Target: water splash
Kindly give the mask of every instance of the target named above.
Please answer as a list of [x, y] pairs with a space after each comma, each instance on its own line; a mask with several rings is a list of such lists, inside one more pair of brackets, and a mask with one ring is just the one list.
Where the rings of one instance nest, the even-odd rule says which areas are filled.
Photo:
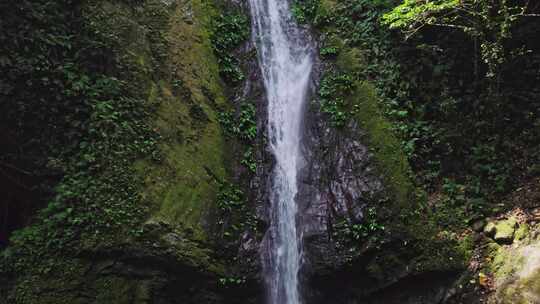
[[259, 59], [268, 100], [268, 132], [271, 148], [276, 160], [272, 178], [272, 191], [270, 196], [271, 208], [271, 224], [265, 240], [268, 244], [265, 261], [265, 273], [268, 295], [268, 302], [272, 304], [301, 304], [299, 288], [299, 271], [301, 263], [301, 241], [296, 222], [297, 208], [295, 197], [298, 191], [297, 174], [302, 158], [300, 144], [300, 130], [303, 113], [303, 106], [306, 99], [313, 62], [313, 48], [305, 32], [300, 30], [290, 14], [289, 3], [285, 0], [250, 0], [254, 39], [258, 49]]

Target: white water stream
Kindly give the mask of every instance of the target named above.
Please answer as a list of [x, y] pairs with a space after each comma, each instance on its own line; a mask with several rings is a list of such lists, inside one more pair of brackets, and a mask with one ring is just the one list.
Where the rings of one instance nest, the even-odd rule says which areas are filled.
[[301, 134], [300, 129], [313, 61], [313, 49], [304, 31], [300, 30], [291, 15], [288, 0], [250, 0], [250, 5], [252, 18], [253, 36], [259, 53], [259, 64], [261, 68], [268, 100], [268, 133], [271, 148], [276, 160], [272, 178], [272, 189], [270, 197], [271, 207], [271, 225], [267, 237], [270, 238], [265, 272], [269, 304], [301, 304], [299, 288], [299, 271], [301, 263], [301, 236], [297, 230], [297, 206], [295, 198], [298, 191], [297, 174], [302, 158], [300, 144]]

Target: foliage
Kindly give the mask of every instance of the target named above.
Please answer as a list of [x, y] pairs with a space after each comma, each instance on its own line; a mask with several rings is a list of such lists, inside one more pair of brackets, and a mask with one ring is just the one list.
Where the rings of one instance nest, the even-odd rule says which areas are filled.
[[321, 81], [318, 93], [322, 112], [329, 114], [331, 118], [333, 125], [337, 127], [343, 127], [350, 117], [351, 113], [347, 104], [346, 99], [354, 89], [352, 76], [347, 74], [337, 73], [330, 73], [332, 72], [326, 74]]
[[346, 232], [352, 239], [357, 240], [364, 239], [369, 236], [373, 236], [376, 232], [385, 230], [382, 224], [378, 223], [377, 218], [376, 209], [370, 206], [365, 214], [362, 222], [349, 226]]
[[227, 287], [242, 285], [246, 283], [246, 277], [244, 276], [240, 277], [234, 276], [231, 276], [227, 277], [223, 277], [219, 279], [219, 285], [226, 288]]
[[247, 147], [242, 156], [241, 163], [253, 173], [256, 171], [256, 161], [253, 149], [253, 144], [257, 135], [256, 112], [255, 105], [245, 102], [240, 105], [239, 113], [235, 116], [233, 112], [220, 112], [219, 120], [225, 132], [230, 136], [242, 140]]
[[249, 21], [246, 15], [236, 11], [232, 11], [227, 13], [221, 14], [213, 21], [211, 39], [215, 55], [217, 56], [220, 69], [220, 73], [223, 78], [228, 84], [235, 85], [244, 79], [244, 75], [240, 67], [240, 63], [233, 53], [235, 49], [239, 47], [241, 43], [248, 39], [250, 31]]
[[329, 57], [337, 55], [338, 51], [338, 48], [335, 46], [327, 46], [320, 49], [319, 54], [324, 57]]
[[250, 103], [243, 103], [240, 107], [240, 111], [236, 118], [233, 112], [221, 112], [219, 119], [226, 133], [230, 136], [236, 137], [247, 142], [250, 142], [254, 140], [257, 134], [257, 130], [255, 112], [255, 107]]
[[[120, 58], [115, 52], [117, 40], [106, 26], [94, 21], [104, 17], [107, 13], [100, 9], [99, 1], [88, 3], [94, 14], [82, 16], [82, 7], [71, 1], [20, 1], [15, 4], [1, 5], [3, 31], [0, 38], [7, 51], [3, 56], [2, 73], [10, 76], [2, 81], [2, 118], [8, 130], [19, 134], [19, 144], [26, 148], [19, 154], [3, 154], [4, 160], [15, 161], [33, 156], [32, 165], [41, 166], [60, 173], [61, 177], [46, 208], [40, 211], [31, 225], [14, 233], [11, 239], [11, 245], [4, 253], [3, 270], [40, 273], [58, 261], [52, 256], [78, 250], [85, 244], [100, 240], [104, 242], [118, 237], [135, 236], [140, 233], [139, 224], [146, 214], [138, 192], [141, 181], [134, 172], [132, 164], [135, 159], [142, 158], [159, 159], [160, 155], [156, 145], [158, 136], [148, 123], [152, 113], [138, 84], [120, 79], [118, 75], [128, 71], [131, 76], [137, 70], [130, 58]], [[21, 23], [20, 17], [28, 21]]]
[[514, 2], [506, 0], [468, 1], [447, 0], [431, 1], [417, 1], [407, 0], [382, 17], [384, 22], [392, 28], [402, 28], [408, 38], [417, 33], [425, 27], [443, 27], [461, 31], [480, 43], [480, 52], [483, 63], [487, 64], [488, 68], [486, 76], [490, 78], [498, 77], [500, 72], [500, 66], [507, 60], [506, 56], [514, 56], [518, 53], [523, 54], [523, 51], [509, 52], [505, 50], [505, 41], [512, 37], [511, 31], [513, 26], [523, 18], [530, 17], [539, 17], [539, 14], [530, 13], [530, 1], [520, 1]]
[[[226, 83], [231, 86], [236, 86], [242, 82], [245, 77], [238, 60], [235, 53], [241, 44], [248, 39], [250, 32], [250, 25], [246, 14], [237, 8], [224, 8], [225, 12], [213, 20], [211, 38], [214, 52], [218, 60], [220, 74]], [[251, 174], [255, 173], [257, 164], [253, 150], [254, 141], [257, 135], [256, 110], [254, 105], [243, 100], [235, 111], [220, 111], [218, 119], [225, 134], [234, 140], [238, 140], [243, 152], [240, 157], [240, 164], [247, 168]], [[217, 204], [221, 211], [219, 223], [224, 237], [232, 241], [236, 241], [239, 233], [246, 229], [256, 230], [256, 219], [245, 203], [244, 193], [236, 186], [230, 183], [220, 181], [220, 190], [218, 194]], [[224, 286], [241, 283], [240, 279], [230, 277], [220, 279], [220, 284]], [[235, 244], [224, 244], [228, 246]]]
[[223, 182], [220, 184], [219, 191], [217, 197], [217, 203], [220, 210], [228, 212], [232, 211], [233, 209], [242, 207], [244, 204], [244, 195], [242, 191], [229, 183]]
[[256, 110], [253, 104], [249, 103], [245, 103], [241, 105], [238, 121], [238, 133], [241, 139], [248, 141], [253, 141], [257, 135], [256, 116]]
[[378, 218], [376, 207], [367, 207], [360, 221], [355, 223], [346, 219], [342, 219], [336, 222], [333, 227], [333, 237], [337, 239], [339, 245], [344, 245], [352, 243], [354, 247], [361, 244], [369, 239], [373, 241], [380, 241], [385, 228]]
[[383, 19], [385, 23], [389, 24], [391, 28], [407, 28], [418, 22], [420, 23], [435, 24], [436, 20], [433, 14], [447, 15], [449, 11], [453, 11], [457, 9], [461, 2], [457, 0], [420, 1], [405, 0], [402, 4], [396, 7], [390, 12], [384, 15]]
[[[498, 200], [519, 180], [533, 173], [540, 141], [540, 136], [530, 133], [539, 127], [540, 104], [536, 101], [540, 95], [537, 85], [540, 47], [532, 29], [538, 26], [538, 5], [525, 1], [405, 1], [397, 7], [394, 1], [347, 0], [336, 3], [325, 1], [319, 2], [316, 16], [310, 21], [321, 35], [325, 48], [328, 37], [342, 41], [337, 50], [337, 56], [322, 56], [331, 72], [337, 64], [339, 73], [348, 72], [355, 80], [363, 80], [374, 84], [385, 114], [392, 122], [394, 130], [401, 139], [418, 184], [431, 193], [441, 193], [444, 197], [433, 208], [462, 214], [459, 225], [484, 214], [498, 210]], [[327, 104], [326, 112], [336, 113], [338, 123], [347, 113], [344, 98]], [[451, 182], [464, 187], [460, 196], [445, 187]], [[344, 58], [349, 50], [359, 50], [360, 58]], [[398, 28], [405, 33], [405, 40], [389, 27]], [[362, 108], [349, 110], [362, 114]]]
[[241, 161], [241, 164], [245, 166], [253, 173], [257, 172], [256, 171], [257, 165], [253, 149], [253, 147], [248, 147], [244, 153], [243, 157]]
[[317, 15], [318, 5], [319, 2], [316, 0], [295, 0], [291, 6], [291, 10], [292, 14], [298, 23], [303, 24], [314, 21], [314, 19]]
[[[219, 120], [225, 133], [229, 136], [241, 141], [243, 152], [239, 163], [244, 166], [253, 174], [256, 172], [257, 164], [254, 152], [254, 142], [257, 135], [256, 114], [256, 110], [253, 104], [244, 101], [240, 104], [238, 113], [224, 111], [219, 114]], [[218, 223], [225, 229], [223, 235], [232, 240], [236, 240], [234, 237], [244, 229], [257, 230], [256, 219], [252, 212], [245, 203], [245, 195], [235, 184], [219, 181], [220, 185], [220, 190], [218, 194], [217, 203], [221, 211], [221, 219]]]
[[234, 247], [235, 241], [238, 241], [239, 234], [249, 229], [250, 230], [255, 233], [258, 231], [257, 220], [247, 203], [247, 198], [245, 193], [235, 184], [224, 181], [215, 181], [219, 183], [219, 191], [217, 197], [217, 205], [219, 209], [219, 218], [218, 223], [221, 227], [223, 236], [227, 239], [233, 242], [233, 243], [225, 244], [225, 247], [233, 245]]

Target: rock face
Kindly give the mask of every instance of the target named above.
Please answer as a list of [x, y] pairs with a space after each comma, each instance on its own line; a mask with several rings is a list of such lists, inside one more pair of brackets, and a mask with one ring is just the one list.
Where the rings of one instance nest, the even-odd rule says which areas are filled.
[[493, 261], [491, 265], [491, 270], [494, 277], [494, 294], [488, 299], [488, 303], [499, 304], [522, 303], [540, 303], [540, 241], [530, 236], [514, 246], [508, 247], [495, 246]]
[[[412, 225], [404, 226], [399, 216], [405, 217], [416, 204], [412, 196], [413, 189], [408, 180], [408, 168], [403, 154], [387, 123], [378, 110], [377, 99], [369, 84], [358, 83], [357, 88], [350, 97], [349, 103], [359, 106], [361, 113], [353, 117], [342, 130], [330, 125], [328, 117], [320, 113], [317, 104], [312, 104], [306, 111], [304, 136], [306, 164], [301, 171], [301, 184], [298, 199], [301, 226], [304, 244], [304, 274], [307, 301], [313, 303], [378, 303], [376, 299], [384, 297], [376, 293], [385, 288], [392, 288], [392, 295], [387, 297], [387, 303], [437, 303], [446, 296], [456, 276], [455, 268], [461, 258], [456, 257], [456, 263], [439, 262], [440, 250], [447, 245], [433, 245], [429, 229], [412, 231]], [[400, 290], [399, 285], [415, 284], [411, 282], [422, 282], [431, 291], [423, 292], [412, 288]], [[422, 267], [429, 267], [432, 272], [425, 277]], [[434, 272], [440, 272], [432, 278], [428, 279]], [[451, 249], [447, 254], [452, 259]], [[406, 297], [410, 302], [403, 302]], [[419, 243], [420, 234], [423, 239]]]
[[315, 273], [335, 271], [345, 264], [349, 255], [345, 252], [338, 252], [337, 237], [334, 233], [335, 226], [340, 221], [353, 224], [361, 222], [364, 216], [369, 199], [381, 193], [383, 189], [381, 177], [377, 175], [373, 161], [373, 156], [365, 145], [350, 137], [355, 131], [359, 133], [357, 124], [352, 121], [349, 130], [355, 130], [347, 134], [341, 133], [326, 123], [314, 113], [308, 113], [307, 120], [310, 125], [305, 138], [307, 143], [309, 164], [301, 172], [302, 187], [298, 197], [301, 216], [300, 220], [306, 249], [306, 268]]

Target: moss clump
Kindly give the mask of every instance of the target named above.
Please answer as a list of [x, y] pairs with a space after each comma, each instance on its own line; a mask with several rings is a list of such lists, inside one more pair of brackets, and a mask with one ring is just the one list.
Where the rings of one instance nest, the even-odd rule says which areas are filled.
[[406, 157], [402, 150], [400, 142], [393, 133], [391, 123], [385, 119], [379, 107], [378, 100], [374, 87], [368, 82], [356, 82], [355, 89], [351, 95], [349, 103], [358, 108], [355, 115], [355, 119], [361, 128], [366, 131], [368, 145], [375, 156], [380, 172], [384, 177], [388, 186], [391, 190], [397, 201], [403, 206], [409, 204], [414, 188], [410, 179], [411, 173], [409, 165]]

